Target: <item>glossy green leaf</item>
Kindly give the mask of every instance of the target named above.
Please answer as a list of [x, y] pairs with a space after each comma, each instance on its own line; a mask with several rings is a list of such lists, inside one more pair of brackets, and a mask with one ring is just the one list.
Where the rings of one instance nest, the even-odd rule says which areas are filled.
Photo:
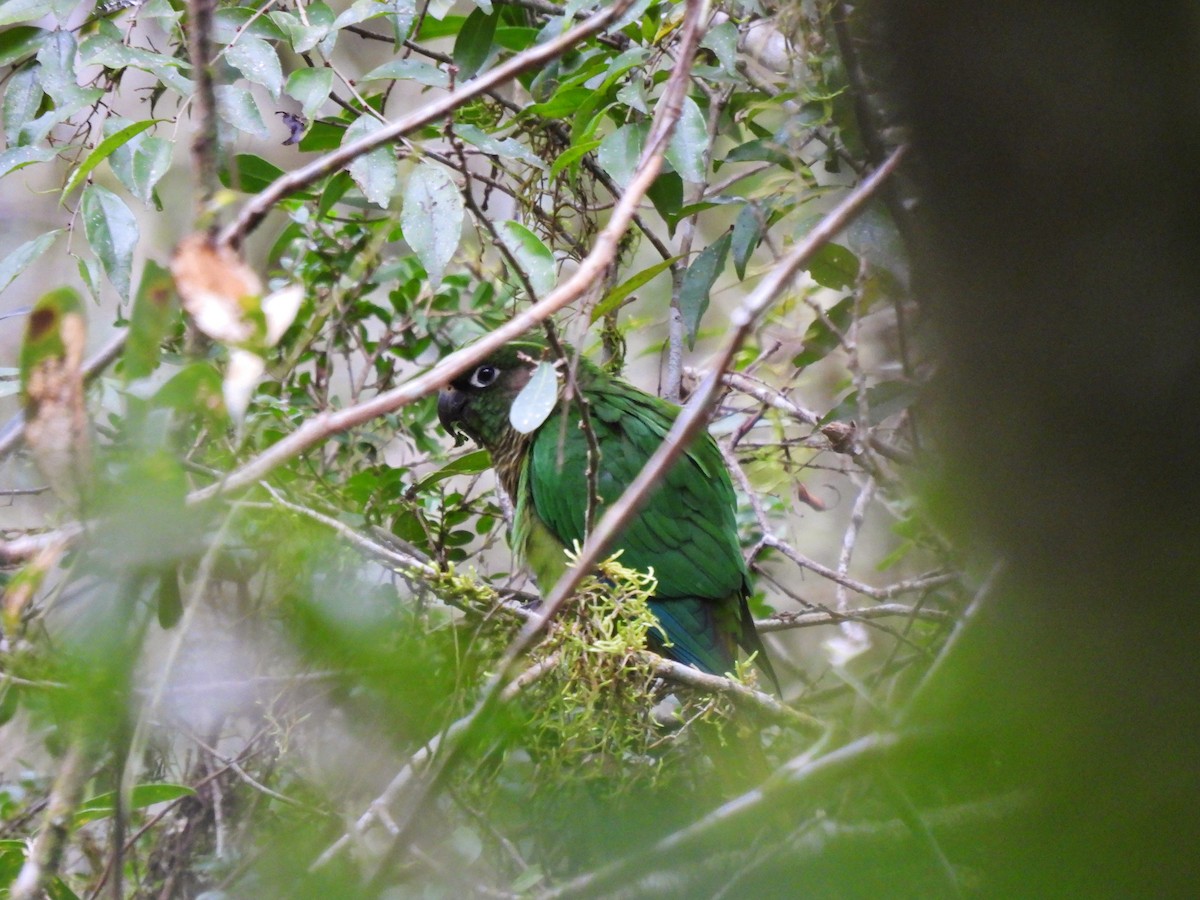
[[[397, 162], [391, 145], [384, 145], [356, 158], [349, 166], [350, 174], [368, 201], [386, 208], [395, 193], [398, 181]], [[363, 115], [347, 128], [342, 143], [348, 144], [381, 128], [382, 124], [372, 116]]]
[[514, 221], [506, 221], [498, 224], [497, 229], [502, 241], [514, 257], [528, 279], [533, 290], [539, 298], [552, 291], [557, 282], [556, 264], [552, 253], [538, 237], [526, 227]]
[[132, 123], [101, 141], [74, 171], [62, 191], [60, 202], [65, 202], [68, 195], [85, 180], [94, 169], [117, 149], [125, 144], [137, 135], [152, 127], [161, 120], [149, 119]]
[[397, 59], [384, 63], [363, 76], [359, 81], [389, 80], [413, 81], [427, 86], [443, 88], [450, 86], [448, 73], [430, 63], [414, 59]]
[[623, 126], [610, 134], [602, 140], [597, 152], [597, 161], [622, 188], [627, 187], [640, 161], [649, 127], [647, 123], [635, 123]]
[[640, 272], [619, 285], [605, 295], [592, 311], [591, 321], [595, 322], [619, 306], [628, 296], [674, 264], [681, 257], [672, 257], [655, 264]]
[[741, 209], [735, 222], [732, 235], [731, 246], [735, 271], [739, 278], [745, 278], [746, 267], [761, 239], [765, 226], [766, 212], [749, 203]]
[[314, 117], [328, 98], [332, 90], [334, 75], [332, 68], [320, 67], [304, 67], [295, 70], [288, 77], [285, 89], [286, 93], [301, 103], [303, 116], [309, 119]]
[[6, 142], [12, 147], [22, 143], [22, 133], [26, 124], [37, 116], [43, 96], [43, 92], [40, 81], [40, 70], [38, 66], [32, 65], [23, 68], [12, 74], [4, 94], [3, 106], [4, 132]]
[[108, 189], [96, 184], [90, 184], [84, 190], [81, 202], [82, 218], [86, 236], [108, 278], [123, 299], [129, 299], [130, 279], [134, 250], [139, 238], [139, 232], [136, 219], [123, 201]]
[[278, 99], [283, 83], [282, 69], [278, 55], [273, 46], [260, 38], [244, 36], [226, 50], [225, 58], [228, 63], [240, 71], [246, 79], [266, 88], [273, 98]]
[[248, 89], [233, 85], [218, 85], [215, 89], [218, 113], [221, 118], [238, 130], [244, 132], [262, 140], [270, 139], [270, 132], [265, 124], [256, 100]]
[[721, 238], [701, 251], [685, 273], [680, 290], [680, 310], [683, 320], [688, 348], [693, 349], [701, 320], [709, 305], [712, 288], [724, 267], [731, 241], [731, 234], [727, 231]]
[[405, 240], [417, 255], [426, 270], [431, 288], [435, 291], [440, 286], [446, 268], [459, 246], [464, 218], [464, 205], [457, 183], [443, 166], [426, 162], [417, 167], [409, 178], [406, 186], [401, 217], [401, 226]]
[[696, 102], [689, 97], [684, 100], [680, 118], [676, 125], [666, 152], [666, 158], [684, 181], [692, 183], [702, 183], [705, 179], [708, 144], [707, 124], [704, 116]]
[[485, 63], [492, 50], [498, 18], [494, 12], [486, 12], [481, 8], [477, 8], [467, 17], [455, 41], [452, 57], [455, 65], [459, 70], [459, 81], [466, 81], [473, 77]]
[[55, 229], [42, 235], [19, 246], [0, 261], [0, 291], [2, 291], [49, 248], [61, 233], [63, 229]]
[[544, 423], [556, 406], [558, 398], [558, 375], [556, 366], [551, 361], [541, 361], [535, 369], [528, 382], [517, 395], [510, 408], [509, 421], [513, 428], [521, 434], [531, 433]]

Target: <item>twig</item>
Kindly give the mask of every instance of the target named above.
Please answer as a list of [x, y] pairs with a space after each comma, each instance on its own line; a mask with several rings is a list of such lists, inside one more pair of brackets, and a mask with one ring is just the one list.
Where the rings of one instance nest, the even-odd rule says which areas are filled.
[[373, 149], [393, 141], [415, 130], [440, 119], [471, 100], [531, 69], [558, 57], [569, 48], [599, 32], [625, 12], [632, 0], [618, 0], [611, 6], [603, 9], [560, 36], [522, 52], [488, 72], [471, 80], [454, 91], [391, 123], [278, 178], [243, 205], [238, 214], [218, 235], [219, 243], [238, 246], [280, 200], [307, 187]]

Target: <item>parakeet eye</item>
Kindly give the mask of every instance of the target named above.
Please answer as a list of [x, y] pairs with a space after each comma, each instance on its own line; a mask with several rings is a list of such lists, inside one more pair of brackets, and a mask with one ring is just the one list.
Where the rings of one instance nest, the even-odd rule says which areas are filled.
[[477, 368], [471, 375], [469, 381], [470, 385], [476, 388], [485, 388], [492, 384], [498, 376], [499, 370], [494, 366], [485, 364]]

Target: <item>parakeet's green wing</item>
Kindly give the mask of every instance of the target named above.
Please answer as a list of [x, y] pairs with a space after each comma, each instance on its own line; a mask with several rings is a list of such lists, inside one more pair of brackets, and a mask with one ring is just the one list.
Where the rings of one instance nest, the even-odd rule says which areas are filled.
[[[616, 543], [624, 552], [622, 563], [641, 570], [653, 569], [659, 585], [652, 606], [671, 643], [671, 655], [717, 674], [733, 669], [734, 637], [743, 634], [742, 598], [747, 586], [747, 574], [738, 544], [733, 490], [720, 453], [711, 438], [703, 434], [670, 471]], [[591, 420], [601, 454], [596, 480], [603, 507], [620, 496], [662, 442], [679, 410], [659, 399], [592, 371], [582, 387], [590, 402]], [[528, 483], [536, 515], [565, 546], [583, 539], [586, 513], [587, 438], [578, 425], [578, 411], [567, 408], [567, 428], [563, 427], [561, 411], [548, 420], [536, 435], [529, 457]]]

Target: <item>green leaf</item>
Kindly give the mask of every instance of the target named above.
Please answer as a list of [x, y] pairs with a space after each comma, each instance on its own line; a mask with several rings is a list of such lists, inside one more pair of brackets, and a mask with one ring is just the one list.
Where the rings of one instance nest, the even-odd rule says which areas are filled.
[[228, 63], [240, 71], [247, 80], [265, 87], [274, 99], [278, 99], [283, 83], [282, 69], [278, 55], [273, 46], [260, 38], [243, 36], [236, 43], [229, 46], [225, 53], [225, 58]]
[[85, 233], [93, 251], [99, 260], [108, 278], [123, 299], [129, 299], [130, 279], [134, 250], [139, 238], [139, 232], [136, 219], [122, 200], [108, 189], [96, 184], [90, 184], [83, 191], [81, 206]]
[[[195, 790], [185, 785], [165, 783], [137, 785], [131, 789], [129, 800], [129, 810], [136, 810], [188, 796], [195, 796]], [[106, 792], [83, 801], [76, 811], [74, 822], [77, 825], [114, 815], [117, 796], [115, 792]]]
[[549, 169], [551, 178], [555, 177], [564, 170], [575, 163], [588, 153], [598, 148], [603, 143], [597, 139], [570, 147], [556, 158]]
[[[398, 180], [397, 163], [392, 147], [385, 144], [357, 158], [349, 165], [350, 174], [367, 200], [384, 208], [388, 206], [395, 192]], [[348, 144], [381, 128], [382, 124], [372, 116], [364, 114], [347, 128], [342, 143]]]
[[14, 280], [31, 264], [43, 254], [62, 232], [62, 229], [55, 229], [21, 245], [5, 257], [0, 263], [0, 291], [4, 290]]
[[59, 203], [65, 203], [67, 196], [87, 178], [97, 165], [137, 135], [152, 127], [162, 120], [151, 119], [136, 122], [123, 128], [101, 141], [76, 169], [63, 189]]
[[[33, 26], [20, 26], [0, 31], [0, 67], [6, 67], [23, 58], [36, 52], [42, 42], [46, 30]], [[0, 19], [11, 4], [12, 0], [0, 12]]]
[[708, 146], [707, 124], [703, 114], [694, 100], [689, 97], [684, 100], [680, 118], [673, 133], [665, 154], [666, 158], [683, 180], [692, 183], [701, 183], [705, 181], [706, 157]]
[[712, 287], [724, 267], [731, 241], [731, 232], [726, 232], [721, 238], [701, 251], [685, 273], [680, 291], [680, 308], [685, 328], [686, 339], [689, 349], [693, 349], [701, 320], [709, 305]]
[[804, 345], [802, 351], [793, 358], [792, 363], [798, 368], [803, 368], [822, 359], [841, 344], [838, 332], [844, 333], [848, 327], [854, 312], [854, 297], [846, 297], [825, 311], [824, 318], [818, 317], [810, 324], [804, 336]]
[[766, 215], [765, 211], [758, 209], [754, 204], [748, 203], [740, 211], [734, 226], [731, 245], [735, 270], [740, 280], [744, 279], [747, 265], [762, 238]]
[[737, 26], [731, 21], [726, 21], [709, 29], [701, 41], [700, 46], [712, 50], [717, 57], [723, 71], [729, 75], [738, 75], [736, 64], [738, 59], [737, 48], [738, 37]]
[[808, 267], [808, 272], [819, 285], [836, 290], [848, 288], [856, 282], [860, 269], [858, 257], [844, 246], [828, 242], [814, 255]]
[[556, 366], [551, 361], [541, 361], [535, 369], [528, 382], [522, 389], [512, 403], [509, 416], [510, 423], [515, 430], [522, 434], [529, 434], [542, 425], [556, 406], [558, 397], [558, 376]]
[[623, 126], [607, 136], [602, 140], [597, 155], [598, 162], [622, 188], [628, 187], [642, 154], [649, 127], [647, 123], [635, 123]]
[[43, 96], [43, 92], [40, 82], [40, 67], [33, 65], [21, 69], [12, 75], [4, 95], [3, 108], [4, 130], [5, 138], [9, 146], [13, 147], [23, 143], [21, 139], [25, 124], [35, 118], [40, 107]]
[[591, 316], [591, 321], [595, 322], [616, 308], [633, 292], [647, 283], [681, 258], [677, 256], [659, 262], [640, 272], [616, 287], [603, 297], [593, 310]]
[[32, 164], [49, 161], [57, 155], [55, 150], [46, 147], [30, 146], [18, 146], [0, 153], [0, 177]]
[[459, 246], [464, 218], [464, 206], [457, 184], [447, 171], [439, 165], [427, 162], [418, 166], [411, 175], [407, 184], [401, 214], [401, 227], [405, 240], [417, 255], [426, 270], [431, 288], [436, 291], [440, 285], [446, 268]]
[[452, 56], [455, 65], [459, 70], [459, 80], [465, 81], [473, 77], [481, 68], [491, 53], [498, 19], [497, 14], [477, 8], [467, 18], [458, 34], [454, 46]]
[[449, 86], [449, 77], [446, 72], [429, 63], [411, 59], [398, 59], [380, 65], [361, 78], [360, 82], [375, 80], [401, 80], [412, 81], [432, 87], [445, 88]]
[[253, 154], [237, 154], [230, 169], [221, 169], [220, 176], [223, 186], [252, 194], [260, 192], [271, 183], [284, 174], [283, 170], [266, 160]]
[[172, 324], [178, 308], [176, 291], [171, 273], [153, 260], [147, 260], [132, 308], [128, 335], [122, 358], [122, 374], [127, 381], [147, 376], [157, 368], [160, 356], [160, 345]]
[[333, 87], [334, 71], [330, 68], [322, 67], [318, 68], [304, 67], [293, 71], [288, 77], [285, 89], [287, 94], [302, 104], [302, 115], [309, 119], [314, 117], [328, 98]]
[[215, 89], [219, 116], [236, 129], [263, 140], [269, 140], [271, 134], [264, 122], [256, 100], [248, 89], [232, 85], [218, 85]]
[[514, 221], [506, 221], [498, 224], [497, 230], [504, 244], [513, 255], [528, 279], [533, 290], [539, 298], [553, 290], [557, 282], [557, 273], [555, 261], [552, 253], [537, 236], [526, 227]]

